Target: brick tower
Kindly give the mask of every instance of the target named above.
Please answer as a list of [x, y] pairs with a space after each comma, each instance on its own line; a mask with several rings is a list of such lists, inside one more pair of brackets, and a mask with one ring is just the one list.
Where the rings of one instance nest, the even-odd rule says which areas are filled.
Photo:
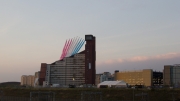
[[85, 39], [86, 43], [85, 48], [85, 84], [90, 84], [95, 85], [95, 81], [96, 69], [96, 38], [92, 35], [85, 35]]

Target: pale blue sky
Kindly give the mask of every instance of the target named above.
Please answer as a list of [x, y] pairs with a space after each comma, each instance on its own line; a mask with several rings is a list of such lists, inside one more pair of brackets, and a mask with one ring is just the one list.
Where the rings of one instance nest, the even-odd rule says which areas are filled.
[[151, 69], [162, 71], [164, 65], [167, 64], [171, 65], [180, 63], [179, 61], [180, 53], [180, 12], [180, 0], [106, 0], [31, 0], [0, 0], [0, 82], [9, 81], [20, 81], [20, 75], [31, 75], [40, 70], [40, 63], [51, 63], [59, 59], [66, 39], [72, 38], [77, 36], [84, 38], [84, 34], [93, 34], [97, 40], [97, 74], [106, 71], [112, 72], [117, 69], [122, 70], [130, 70], [148, 68], [153, 68]]

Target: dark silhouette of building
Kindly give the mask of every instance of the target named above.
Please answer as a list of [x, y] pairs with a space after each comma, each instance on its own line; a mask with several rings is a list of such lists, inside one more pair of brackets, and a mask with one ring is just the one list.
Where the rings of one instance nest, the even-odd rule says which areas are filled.
[[153, 71], [153, 86], [158, 86], [163, 84], [163, 72], [159, 72]]

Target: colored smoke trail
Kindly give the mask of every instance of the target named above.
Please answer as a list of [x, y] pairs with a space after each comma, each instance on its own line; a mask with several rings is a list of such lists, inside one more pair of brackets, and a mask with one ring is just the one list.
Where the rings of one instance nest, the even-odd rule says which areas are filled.
[[85, 41], [84, 39], [77, 37], [74, 38], [66, 40], [65, 44], [62, 51], [60, 59], [61, 60], [66, 57], [67, 57], [77, 54], [82, 47]]

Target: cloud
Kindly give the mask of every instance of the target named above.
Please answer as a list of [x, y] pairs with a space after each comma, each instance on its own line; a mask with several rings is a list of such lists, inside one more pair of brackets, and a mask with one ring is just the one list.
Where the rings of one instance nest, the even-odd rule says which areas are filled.
[[168, 54], [157, 55], [154, 57], [152, 58], [157, 59], [169, 59], [173, 58], [178, 57], [180, 56], [180, 53], [166, 53]]
[[107, 64], [121, 63], [128, 62], [138, 62], [152, 60], [159, 60], [170, 59], [178, 57], [180, 57], [180, 53], [175, 53], [171, 52], [173, 53], [162, 54], [153, 56], [138, 56], [132, 57], [125, 59], [117, 58], [119, 59], [110, 59], [100, 63], [98, 63], [98, 65]]
[[134, 62], [139, 61], [145, 61], [149, 59], [148, 57], [144, 56], [135, 56], [137, 57], [133, 57], [126, 60], [129, 61]]
[[106, 62], [105, 60], [105, 64], [112, 64], [117, 61], [113, 60], [107, 60]]
[[163, 54], [151, 56], [137, 56], [124, 59], [116, 58], [118, 59], [110, 59], [106, 61], [102, 61], [99, 63], [97, 63], [97, 67], [96, 69], [97, 73], [108, 72], [114, 73], [115, 70], [123, 71], [136, 70], [149, 69], [153, 69], [155, 71], [162, 71], [164, 67], [164, 65], [168, 65], [179, 64], [180, 57], [180, 53], [166, 53], [168, 54]]
[[116, 60], [120, 63], [124, 62], [124, 60], [122, 59], [118, 59]]
[[103, 62], [97, 63], [98, 65], [103, 64], [108, 64], [119, 63], [123, 63], [124, 61], [125, 60], [118, 58], [120, 59], [110, 59]]
[[104, 64], [111, 65], [117, 63], [123, 63], [124, 61], [125, 60], [118, 58], [120, 59], [110, 59], [105, 61], [97, 62], [96, 64], [97, 66], [104, 65]]

